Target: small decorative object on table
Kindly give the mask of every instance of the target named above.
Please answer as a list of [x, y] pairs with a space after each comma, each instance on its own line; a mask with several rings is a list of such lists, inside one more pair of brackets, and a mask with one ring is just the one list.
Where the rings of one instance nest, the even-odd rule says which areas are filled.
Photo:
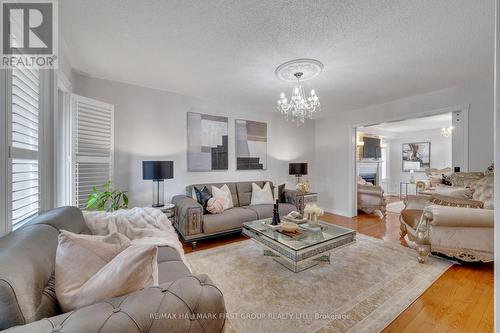
[[305, 182], [301, 182], [296, 185], [296, 190], [297, 190], [305, 194], [309, 193], [310, 191], [310, 186], [308, 182], [307, 181]]
[[161, 211], [170, 219], [176, 218], [175, 217], [175, 205], [170, 203], [167, 203], [163, 208], [162, 206]]
[[291, 222], [283, 222], [281, 225], [281, 229], [286, 232], [296, 232], [299, 230], [299, 226], [295, 223]]
[[275, 225], [279, 225], [281, 223], [279, 213], [279, 202], [277, 199], [275, 204], [274, 205], [273, 214], [272, 223], [270, 224], [277, 226]]
[[303, 215], [296, 211], [292, 211], [287, 215], [283, 217], [283, 219], [290, 222], [295, 222], [293, 223], [299, 224], [307, 222], [307, 220]]
[[324, 211], [319, 207], [315, 204], [308, 204], [304, 209], [304, 213], [307, 217], [309, 226], [314, 227], [319, 227], [319, 217], [321, 217], [324, 213]]
[[415, 182], [414, 174], [415, 170], [413, 169], [411, 169], [410, 172], [410, 178], [409, 182], [412, 184], [416, 183]]

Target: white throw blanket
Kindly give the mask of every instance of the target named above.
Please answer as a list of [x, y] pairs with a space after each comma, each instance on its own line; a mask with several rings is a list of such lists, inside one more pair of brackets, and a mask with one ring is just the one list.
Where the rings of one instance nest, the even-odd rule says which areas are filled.
[[92, 234], [99, 235], [107, 235], [115, 232], [123, 235], [130, 239], [133, 244], [141, 244], [163, 246], [169, 246], [177, 250], [186, 266], [190, 267], [185, 257], [183, 248], [175, 230], [170, 221], [165, 214], [158, 209], [148, 207], [142, 208], [137, 207], [131, 209], [121, 210], [110, 212], [84, 212], [84, 216], [86, 223]]

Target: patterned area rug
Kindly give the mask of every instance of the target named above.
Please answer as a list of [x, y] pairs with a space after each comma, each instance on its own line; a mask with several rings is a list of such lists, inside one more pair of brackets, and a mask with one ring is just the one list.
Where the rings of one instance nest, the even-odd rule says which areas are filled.
[[418, 264], [415, 250], [404, 247], [395, 242], [387, 242], [359, 234], [355, 243], [338, 249], [331, 254], [331, 264], [324, 263], [299, 273], [291, 272], [270, 257], [263, 256], [263, 248], [252, 240], [247, 240], [212, 249], [191, 253], [186, 256], [196, 274], [207, 273], [224, 294], [228, 316], [226, 332], [361, 332], [365, 333], [380, 332], [415, 300], [438, 278], [453, 264], [449, 261], [430, 256], [424, 265]]

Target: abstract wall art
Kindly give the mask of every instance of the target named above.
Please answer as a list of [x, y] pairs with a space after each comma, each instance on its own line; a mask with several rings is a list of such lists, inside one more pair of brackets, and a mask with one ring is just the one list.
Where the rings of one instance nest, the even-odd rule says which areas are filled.
[[263, 170], [267, 168], [267, 123], [245, 120], [235, 119], [235, 140], [236, 162], [236, 170]]
[[416, 143], [404, 143], [402, 146], [402, 168], [404, 172], [408, 171], [413, 170], [417, 172], [423, 172], [426, 168], [430, 168], [430, 142], [420, 142]]
[[223, 117], [203, 114], [192, 112], [187, 112], [187, 118], [188, 150], [187, 155], [188, 171], [201, 171], [228, 170], [228, 117]]

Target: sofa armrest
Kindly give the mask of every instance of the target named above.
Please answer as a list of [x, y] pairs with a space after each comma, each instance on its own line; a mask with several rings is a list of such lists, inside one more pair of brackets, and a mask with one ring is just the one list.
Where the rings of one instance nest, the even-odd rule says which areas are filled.
[[424, 191], [429, 189], [431, 188], [431, 184], [430, 180], [419, 180], [417, 181], [416, 182], [416, 187], [418, 192]]
[[381, 186], [360, 185], [357, 185], [357, 193], [360, 194], [376, 194], [383, 195], [384, 192]]
[[181, 235], [185, 238], [192, 235], [201, 234], [203, 231], [203, 207], [196, 201], [190, 197], [182, 195], [172, 197], [172, 202], [176, 207], [176, 217], [175, 224], [176, 228]]
[[284, 197], [285, 203], [288, 203], [294, 205], [298, 210], [301, 214], [303, 212], [304, 204], [304, 194], [301, 192], [297, 190], [285, 189], [284, 192]]
[[71, 332], [75, 333], [104, 332], [140, 332], [144, 333], [177, 332], [214, 332], [218, 333], [223, 330], [225, 322], [226, 312], [222, 293], [210, 280], [206, 275], [185, 277], [154, 287], [147, 288], [130, 294], [78, 309], [55, 317], [47, 318], [25, 325], [10, 328], [6, 332], [15, 333], [34, 333]]
[[451, 227], [475, 227], [494, 228], [494, 211], [492, 210], [475, 208], [454, 207], [435, 205], [430, 205], [425, 208], [422, 219], [422, 223], [432, 226]]

